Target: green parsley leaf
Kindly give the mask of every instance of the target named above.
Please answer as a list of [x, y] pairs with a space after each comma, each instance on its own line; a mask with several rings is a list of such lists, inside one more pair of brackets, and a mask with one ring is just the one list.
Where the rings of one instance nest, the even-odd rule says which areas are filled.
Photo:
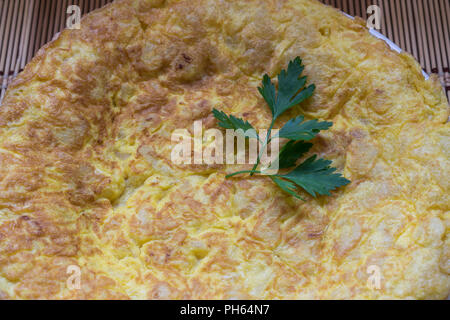
[[325, 121], [320, 122], [316, 119], [311, 120], [304, 122], [304, 116], [299, 116], [293, 119], [292, 119], [285, 124], [279, 132], [278, 135], [281, 138], [285, 138], [296, 141], [301, 140], [307, 141], [312, 139], [322, 130], [328, 130], [334, 123]]
[[244, 136], [249, 138], [253, 138], [260, 139], [256, 131], [252, 125], [247, 121], [242, 120], [244, 119], [234, 117], [233, 115], [228, 116], [222, 111], [220, 111], [214, 108], [212, 112], [214, 116], [219, 122], [219, 126], [226, 129], [232, 129], [236, 130], [241, 129], [244, 131]]
[[270, 77], [268, 75], [264, 75], [262, 83], [262, 87], [257, 88], [267, 103], [273, 115], [273, 120], [277, 119], [282, 113], [312, 96], [315, 89], [314, 83], [303, 90], [300, 90], [304, 88], [306, 81], [306, 77], [300, 77], [300, 76], [304, 69], [301, 59], [298, 57], [291, 61], [290, 60], [287, 70], [282, 70], [278, 76], [278, 95], [276, 92], [275, 87], [271, 81]]
[[271, 112], [273, 116], [275, 112], [274, 110], [274, 106], [276, 103], [276, 91], [275, 87], [271, 81], [270, 77], [266, 74], [263, 76], [262, 87], [258, 87], [258, 90], [263, 97], [267, 103], [271, 111]]
[[279, 157], [279, 169], [283, 169], [295, 166], [298, 159], [302, 157], [305, 153], [309, 151], [313, 144], [309, 143], [306, 143], [302, 141], [297, 142], [293, 141], [289, 141], [285, 145], [280, 152]]
[[284, 175], [276, 175], [279, 177], [290, 181], [304, 189], [307, 192], [315, 198], [316, 194], [321, 195], [330, 195], [330, 191], [334, 190], [341, 186], [347, 185], [350, 181], [344, 178], [339, 173], [335, 173], [336, 169], [330, 167], [331, 161], [322, 159], [316, 159], [316, 154], [306, 160], [291, 172]]
[[282, 189], [293, 196], [304, 201], [306, 200], [297, 194], [299, 193], [296, 192], [296, 185], [289, 181], [284, 180], [279, 178], [275, 176], [271, 176], [272, 180]]

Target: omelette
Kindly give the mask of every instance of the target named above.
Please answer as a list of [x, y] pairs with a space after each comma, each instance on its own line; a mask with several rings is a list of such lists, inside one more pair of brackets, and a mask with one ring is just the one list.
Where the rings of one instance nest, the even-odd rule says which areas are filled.
[[[80, 29], [67, 29], [41, 49], [9, 87], [0, 111], [0, 299], [446, 299], [450, 289], [450, 148], [449, 105], [436, 76], [425, 81], [418, 64], [409, 54], [392, 52], [384, 42], [371, 36], [361, 18], [351, 19], [315, 0], [118, 0], [83, 17]], [[201, 120], [205, 129], [217, 127], [212, 108], [247, 119], [257, 128], [268, 128], [271, 114], [257, 88], [264, 74], [274, 77], [295, 57], [302, 57], [308, 82], [316, 85], [314, 96], [282, 115], [275, 128], [297, 115], [334, 122], [332, 127], [315, 138], [311, 153], [333, 161], [337, 171], [352, 182], [329, 195], [314, 198], [305, 193], [303, 202], [282, 191], [268, 178], [263, 176], [224, 178], [244, 165], [222, 164], [173, 164], [171, 135], [177, 128], [192, 131], [193, 122]]]

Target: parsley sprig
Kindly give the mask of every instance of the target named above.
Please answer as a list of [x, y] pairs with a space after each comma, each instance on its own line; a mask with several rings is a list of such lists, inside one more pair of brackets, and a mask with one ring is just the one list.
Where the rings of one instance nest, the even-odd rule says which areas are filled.
[[281, 149], [278, 157], [279, 169], [295, 168], [286, 174], [280, 174], [268, 175], [280, 188], [295, 197], [304, 200], [298, 193], [298, 188], [301, 188], [314, 197], [318, 195], [330, 195], [330, 191], [351, 183], [329, 165], [333, 162], [323, 159], [318, 159], [315, 154], [296, 166], [297, 161], [310, 150], [313, 144], [306, 142], [315, 138], [320, 131], [330, 129], [332, 122], [313, 120], [306, 121], [302, 115], [288, 121], [276, 134], [272, 136], [272, 130], [276, 120], [286, 111], [304, 101], [313, 95], [315, 88], [314, 83], [306, 87], [307, 76], [301, 76], [304, 69], [301, 59], [298, 57], [289, 62], [287, 70], [282, 70], [278, 76], [278, 91], [268, 75], [264, 75], [262, 85], [258, 90], [268, 105], [272, 115], [272, 120], [265, 138], [263, 142], [249, 122], [228, 114], [213, 108], [213, 115], [218, 121], [219, 127], [236, 130], [242, 129], [246, 137], [257, 139], [262, 145], [256, 162], [252, 170], [240, 171], [227, 175], [227, 179], [239, 174], [247, 173], [251, 176], [256, 173], [263, 174], [257, 168], [260, 163], [263, 152], [269, 143], [275, 138], [284, 138], [289, 140]]

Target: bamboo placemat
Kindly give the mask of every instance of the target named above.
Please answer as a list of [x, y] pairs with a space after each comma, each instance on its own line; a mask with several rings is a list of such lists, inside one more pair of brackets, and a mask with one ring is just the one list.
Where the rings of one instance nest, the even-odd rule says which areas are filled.
[[[367, 8], [371, 5], [378, 5], [381, 9], [381, 32], [404, 50], [410, 52], [420, 63], [425, 72], [438, 74], [450, 101], [450, 0], [320, 0], [326, 4], [336, 7], [353, 16], [359, 16], [367, 20]], [[39, 48], [52, 39], [54, 35], [65, 27], [67, 17], [66, 10], [69, 5], [79, 5], [83, 15], [113, 0], [0, 0], [0, 81], [1, 89], [0, 102], [10, 81], [22, 70], [28, 61], [32, 58]]]

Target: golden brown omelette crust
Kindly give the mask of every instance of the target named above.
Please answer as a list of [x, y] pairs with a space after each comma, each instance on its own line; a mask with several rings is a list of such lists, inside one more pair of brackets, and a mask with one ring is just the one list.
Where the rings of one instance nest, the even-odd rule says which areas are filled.
[[[426, 82], [417, 63], [407, 54], [395, 54], [382, 42], [370, 36], [361, 19], [352, 20], [314, 0], [219, 1], [207, 0], [170, 1], [158, 0], [120, 0], [83, 18], [80, 30], [64, 30], [57, 39], [43, 48], [10, 87], [0, 111], [0, 299], [24, 298], [115, 298], [119, 299], [226, 298], [288, 299], [305, 298], [446, 298], [450, 287], [449, 189], [450, 183], [448, 104], [435, 77]], [[205, 127], [217, 127], [210, 111], [214, 107], [245, 118], [262, 129], [271, 121], [269, 111], [256, 89], [264, 72], [274, 76], [295, 56], [302, 56], [309, 81], [317, 85], [315, 96], [279, 121], [298, 114], [334, 121], [334, 127], [316, 138], [314, 152], [331, 160], [352, 183], [329, 196], [301, 202], [285, 194], [266, 178], [225, 180], [223, 176], [237, 166], [176, 166], [170, 162], [170, 133], [177, 128], [192, 128], [192, 121], [202, 119]], [[70, 290], [66, 283], [68, 265], [81, 267], [81, 290]], [[381, 289], [373, 290], [367, 286], [369, 265], [381, 268]]]

